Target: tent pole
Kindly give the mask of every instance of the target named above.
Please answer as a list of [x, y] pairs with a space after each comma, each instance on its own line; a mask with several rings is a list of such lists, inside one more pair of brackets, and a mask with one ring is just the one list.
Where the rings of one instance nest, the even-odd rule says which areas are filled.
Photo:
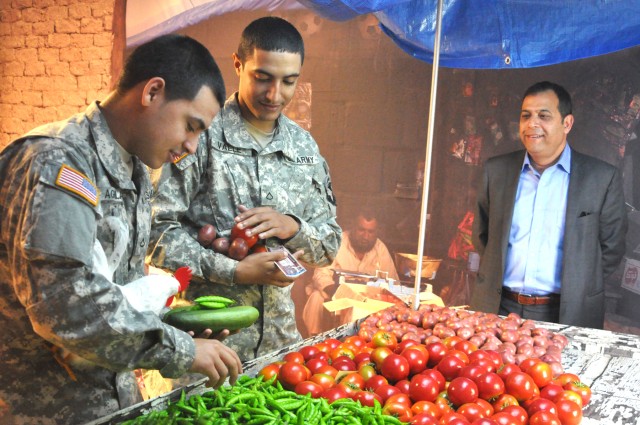
[[426, 230], [427, 214], [430, 178], [432, 148], [434, 135], [434, 128], [436, 105], [439, 62], [442, 18], [443, 0], [438, 0], [434, 42], [434, 47], [432, 69], [431, 91], [429, 108], [428, 127], [425, 156], [424, 181], [422, 188], [422, 195], [420, 219], [417, 260], [415, 278], [413, 309], [417, 310], [420, 303], [420, 294], [422, 267], [422, 263], [424, 252], [424, 245]]

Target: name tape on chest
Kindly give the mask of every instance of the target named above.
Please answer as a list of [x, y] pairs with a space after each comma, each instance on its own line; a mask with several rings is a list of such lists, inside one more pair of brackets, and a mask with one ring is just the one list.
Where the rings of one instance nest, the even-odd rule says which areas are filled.
[[63, 164], [59, 172], [55, 182], [56, 185], [77, 195], [86, 200], [90, 203], [95, 206], [98, 204], [99, 192], [97, 188], [88, 178], [88, 177], [78, 171]]

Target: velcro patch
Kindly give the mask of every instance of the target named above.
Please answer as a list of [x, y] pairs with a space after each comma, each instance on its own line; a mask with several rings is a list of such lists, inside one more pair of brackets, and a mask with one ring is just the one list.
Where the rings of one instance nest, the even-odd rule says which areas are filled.
[[186, 157], [190, 153], [186, 152], [184, 153], [173, 161], [174, 164], [176, 164]]
[[93, 205], [97, 207], [98, 201], [99, 191], [93, 183], [83, 174], [63, 164], [59, 172], [55, 182], [56, 185], [65, 189], [77, 195], [86, 200]]

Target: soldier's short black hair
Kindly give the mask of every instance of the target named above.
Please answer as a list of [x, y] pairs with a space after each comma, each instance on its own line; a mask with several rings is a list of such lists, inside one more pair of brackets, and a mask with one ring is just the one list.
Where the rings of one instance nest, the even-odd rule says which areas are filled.
[[126, 60], [123, 71], [117, 85], [117, 91], [122, 93], [131, 89], [140, 83], [155, 77], [160, 77], [164, 79], [166, 84], [166, 100], [177, 100], [182, 99], [193, 100], [203, 86], [209, 86], [221, 107], [224, 103], [226, 96], [223, 78], [219, 68], [208, 49], [196, 40], [187, 36], [174, 34], [168, 34], [156, 38], [137, 47]]
[[572, 103], [571, 96], [565, 88], [555, 83], [547, 81], [541, 81], [530, 86], [525, 92], [522, 99], [523, 101], [527, 96], [536, 94], [547, 91], [553, 91], [559, 99], [559, 104], [558, 108], [562, 118], [564, 119], [567, 115], [572, 114]]
[[285, 52], [289, 53], [300, 54], [302, 64], [304, 61], [304, 43], [301, 35], [293, 25], [284, 19], [277, 17], [263, 17], [253, 21], [243, 30], [238, 48], [237, 55], [243, 64], [247, 58], [252, 55], [255, 49], [267, 51]]

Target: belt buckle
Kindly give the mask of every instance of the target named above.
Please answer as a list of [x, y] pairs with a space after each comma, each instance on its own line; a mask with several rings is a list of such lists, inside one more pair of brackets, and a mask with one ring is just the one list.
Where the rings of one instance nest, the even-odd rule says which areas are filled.
[[517, 293], [517, 302], [522, 305], [531, 305], [535, 304], [536, 300], [535, 301], [536, 297], [530, 294]]

